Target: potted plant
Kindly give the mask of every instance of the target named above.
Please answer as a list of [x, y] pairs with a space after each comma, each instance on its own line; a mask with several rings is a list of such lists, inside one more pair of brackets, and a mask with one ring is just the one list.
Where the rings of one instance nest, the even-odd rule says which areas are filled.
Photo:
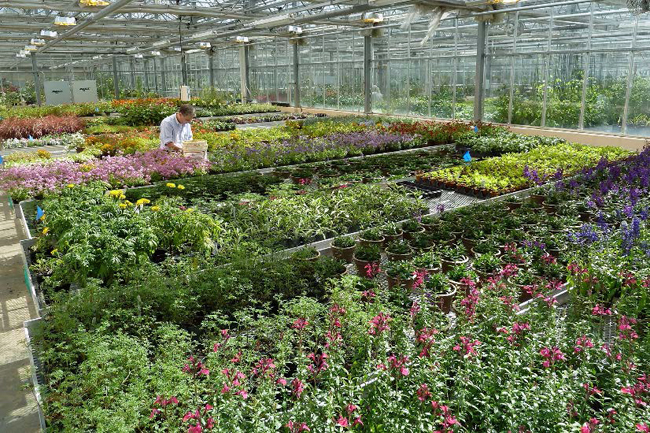
[[408, 290], [412, 290], [415, 279], [415, 268], [412, 263], [405, 261], [394, 261], [396, 262], [391, 262], [386, 265], [386, 274], [389, 291], [395, 287], [403, 287]]
[[384, 237], [384, 246], [386, 246], [390, 243], [400, 239], [402, 237], [403, 231], [395, 223], [391, 223], [386, 225], [382, 228], [381, 233]]
[[479, 243], [474, 246], [471, 250], [472, 255], [478, 258], [485, 254], [491, 254], [497, 257], [501, 255], [501, 249], [498, 243], [493, 238], [489, 238]]
[[469, 251], [479, 242], [485, 239], [485, 234], [481, 227], [475, 226], [470, 226], [465, 232], [461, 240], [466, 249]]
[[353, 256], [353, 260], [359, 275], [368, 276], [368, 269], [376, 268], [379, 266], [381, 259], [381, 253], [379, 247], [376, 245], [361, 245], [355, 249]]
[[462, 282], [465, 278], [476, 282], [477, 277], [476, 273], [465, 264], [461, 265], [455, 266], [449, 270], [446, 274], [449, 281], [456, 289], [460, 291], [466, 295], [469, 294], [469, 286]]
[[520, 269], [518, 273], [514, 276], [509, 279], [519, 290], [519, 298], [517, 302], [522, 303], [528, 300], [532, 299], [535, 289], [536, 285], [539, 281], [539, 277], [530, 271], [525, 269]]
[[387, 247], [386, 252], [389, 261], [393, 261], [408, 260], [412, 258], [413, 253], [411, 248], [407, 242], [403, 240], [392, 241]]
[[414, 233], [422, 233], [426, 230], [421, 226], [417, 220], [413, 219], [410, 219], [402, 223], [402, 229], [404, 233], [403, 235], [406, 240], [411, 240]]
[[437, 217], [430, 215], [429, 216], [425, 216], [421, 218], [420, 224], [424, 227], [427, 232], [433, 232], [437, 228], [440, 226], [440, 219]]
[[341, 259], [351, 264], [354, 251], [356, 247], [356, 242], [352, 237], [346, 236], [339, 236], [334, 238], [331, 244], [332, 251], [332, 255], [336, 258]]
[[313, 170], [303, 168], [299, 168], [292, 171], [291, 170], [290, 177], [294, 184], [306, 185], [311, 184], [313, 177]]
[[441, 273], [436, 273], [425, 276], [421, 287], [426, 297], [441, 309], [443, 313], [447, 314], [451, 312], [453, 300], [457, 292], [456, 288], [452, 286], [446, 275]]
[[595, 214], [593, 213], [592, 209], [587, 206], [584, 202], [579, 202], [575, 207], [579, 215], [581, 221], [584, 222], [588, 222], [594, 219], [595, 218]]
[[531, 194], [529, 198], [534, 202], [541, 207], [543, 202], [546, 200], [546, 191], [542, 189], [538, 189]]
[[473, 262], [473, 268], [480, 277], [484, 280], [488, 278], [501, 270], [502, 264], [501, 260], [496, 256], [492, 254], [484, 254], [479, 257]]
[[522, 205], [522, 199], [518, 197], [513, 195], [508, 197], [504, 200], [504, 202], [510, 212], [511, 212], [521, 207]]
[[293, 259], [308, 261], [316, 261], [320, 256], [320, 252], [314, 247], [306, 247], [298, 250], [292, 254]]
[[434, 245], [434, 241], [432, 237], [429, 233], [426, 232], [414, 234], [409, 242], [412, 248], [418, 251], [427, 251], [433, 249]]
[[374, 245], [380, 248], [385, 239], [380, 230], [376, 228], [372, 228], [362, 231], [359, 236], [360, 244], [365, 246]]
[[469, 260], [466, 254], [465, 247], [461, 244], [453, 246], [446, 246], [442, 248], [440, 253], [441, 257], [442, 271], [446, 272], [453, 267], [459, 265], [466, 264]]
[[437, 273], [441, 271], [440, 261], [439, 257], [432, 251], [428, 251], [418, 255], [413, 259], [413, 263], [416, 268], [419, 272], [423, 272], [427, 274]]

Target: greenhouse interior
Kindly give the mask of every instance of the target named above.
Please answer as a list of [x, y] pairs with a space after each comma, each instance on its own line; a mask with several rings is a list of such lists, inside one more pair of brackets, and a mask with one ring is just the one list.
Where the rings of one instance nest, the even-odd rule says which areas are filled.
[[0, 432], [255, 432], [618, 433], [650, 431], [650, 0], [0, 0]]

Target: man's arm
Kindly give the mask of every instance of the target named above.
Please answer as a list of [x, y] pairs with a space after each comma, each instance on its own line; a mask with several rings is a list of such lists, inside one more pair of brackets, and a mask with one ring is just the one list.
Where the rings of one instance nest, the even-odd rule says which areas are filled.
[[181, 151], [182, 147], [178, 146], [174, 141], [172, 125], [164, 124], [161, 127], [160, 138], [161, 136], [161, 143], [165, 143], [165, 147], [170, 150]]

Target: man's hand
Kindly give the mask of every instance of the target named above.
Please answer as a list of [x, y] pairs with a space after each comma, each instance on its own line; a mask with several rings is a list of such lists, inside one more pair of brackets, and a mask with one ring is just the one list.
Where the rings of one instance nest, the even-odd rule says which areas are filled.
[[167, 149], [170, 150], [178, 152], [180, 152], [182, 151], [182, 147], [175, 144], [176, 143], [170, 142], [166, 144]]

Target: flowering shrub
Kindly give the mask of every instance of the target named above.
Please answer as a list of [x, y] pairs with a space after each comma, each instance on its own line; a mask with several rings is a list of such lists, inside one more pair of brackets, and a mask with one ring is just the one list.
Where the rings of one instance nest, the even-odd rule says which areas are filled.
[[54, 135], [68, 133], [75, 133], [81, 131], [84, 126], [84, 121], [79, 118], [71, 116], [48, 116], [35, 119], [8, 118], [0, 121], [0, 140], [17, 139], [38, 138], [49, 135]]
[[138, 153], [131, 155], [110, 157], [81, 164], [68, 161], [55, 161], [49, 164], [39, 164], [11, 168], [0, 174], [0, 187], [10, 193], [15, 200], [22, 200], [28, 197], [38, 196], [63, 188], [69, 184], [83, 184], [95, 181], [104, 181], [115, 187], [129, 185], [143, 185], [155, 180], [172, 178], [192, 174], [205, 173], [209, 166], [207, 162], [200, 160], [188, 158], [159, 149], [143, 153]]

